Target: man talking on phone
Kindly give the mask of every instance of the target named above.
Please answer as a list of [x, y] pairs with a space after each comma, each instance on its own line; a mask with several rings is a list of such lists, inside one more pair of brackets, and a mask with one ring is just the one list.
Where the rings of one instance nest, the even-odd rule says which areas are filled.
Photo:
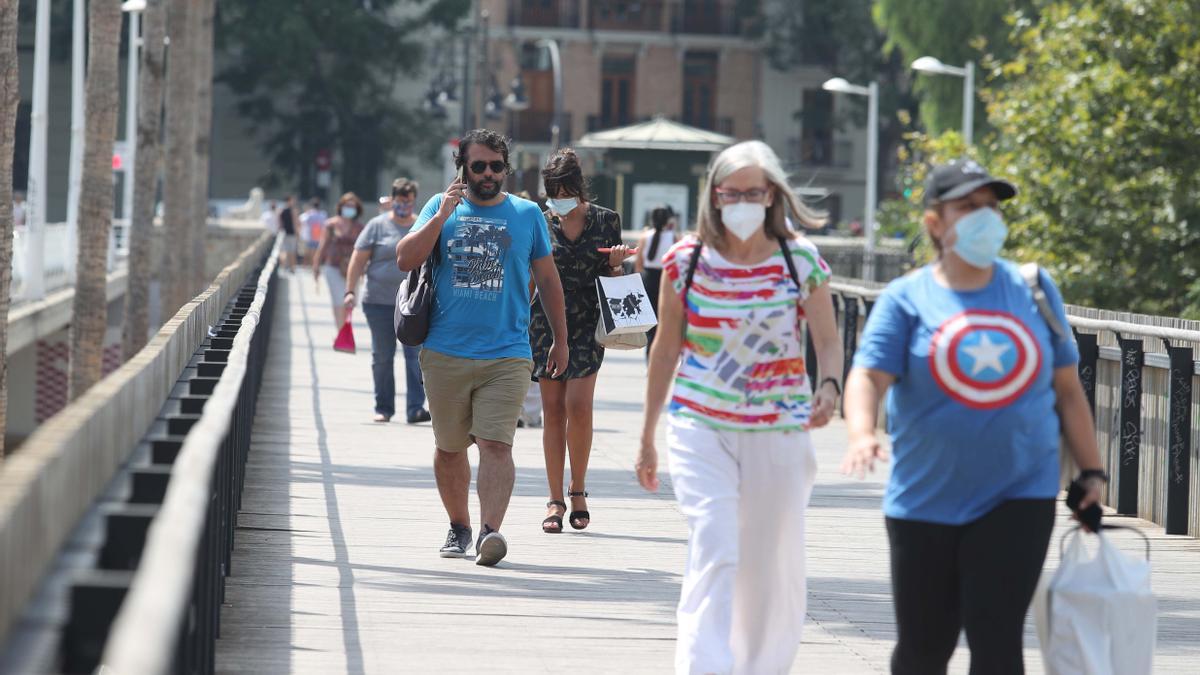
[[531, 273], [552, 328], [553, 343], [546, 366], [551, 373], [565, 368], [568, 361], [564, 296], [552, 254], [545, 219], [536, 204], [501, 190], [510, 171], [507, 139], [491, 130], [477, 129], [461, 138], [455, 160], [460, 174], [448, 188], [428, 201], [409, 233], [397, 244], [397, 264], [405, 272], [419, 267], [430, 255], [434, 256], [434, 296], [429, 333], [419, 358], [435, 437], [434, 473], [440, 496], [451, 526], [439, 555], [448, 558], [464, 558], [474, 542], [468, 498], [472, 473], [466, 451], [472, 443], [480, 449], [477, 488], [480, 504], [480, 530], [476, 548], [476, 564], [492, 567], [507, 555], [507, 543], [500, 530], [516, 479], [511, 447], [533, 367], [529, 339], [529, 282]]

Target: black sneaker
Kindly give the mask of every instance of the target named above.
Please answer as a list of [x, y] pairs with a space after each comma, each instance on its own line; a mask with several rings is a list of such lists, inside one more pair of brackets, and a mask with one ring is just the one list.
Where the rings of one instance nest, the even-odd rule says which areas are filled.
[[441, 558], [463, 558], [472, 545], [472, 528], [452, 523], [447, 535], [446, 540], [439, 553]]
[[422, 409], [412, 414], [407, 417], [407, 424], [414, 424], [431, 421], [431, 415], [426, 409]]
[[506, 556], [507, 550], [507, 544], [505, 538], [498, 532], [485, 525], [476, 545], [476, 565], [494, 566]]

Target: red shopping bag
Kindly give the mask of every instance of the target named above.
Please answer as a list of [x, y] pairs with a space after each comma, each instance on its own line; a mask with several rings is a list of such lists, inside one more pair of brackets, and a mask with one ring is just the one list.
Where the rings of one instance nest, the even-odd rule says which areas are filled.
[[352, 328], [351, 317], [352, 310], [347, 309], [346, 313], [345, 322], [339, 331], [335, 339], [333, 346], [335, 351], [345, 352], [353, 354], [356, 352], [356, 347]]

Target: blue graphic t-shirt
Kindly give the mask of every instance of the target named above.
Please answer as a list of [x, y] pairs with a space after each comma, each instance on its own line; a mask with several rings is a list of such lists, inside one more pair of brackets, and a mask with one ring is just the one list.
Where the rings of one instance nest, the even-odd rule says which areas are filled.
[[[468, 359], [531, 358], [528, 330], [530, 265], [532, 261], [550, 255], [551, 251], [545, 219], [535, 203], [511, 195], [497, 206], [481, 207], [464, 198], [443, 226], [437, 250], [438, 260], [434, 274], [434, 298], [430, 329], [424, 347], [443, 354]], [[443, 196], [438, 193], [427, 202], [413, 226], [413, 231], [423, 228], [437, 213]]]
[[[1053, 498], [1059, 490], [1059, 426], [1052, 383], [1053, 369], [1078, 363], [1079, 355], [1073, 338], [1058, 339], [1046, 324], [1016, 264], [1000, 259], [988, 286], [968, 293], [947, 289], [936, 282], [929, 266], [889, 284], [869, 315], [853, 365], [883, 371], [897, 377], [887, 399], [888, 431], [892, 441], [893, 467], [884, 498], [884, 515], [895, 518], [956, 525], [974, 521], [1006, 500], [1022, 498]], [[1040, 282], [1063, 326], [1067, 324], [1060, 294], [1044, 271]]]

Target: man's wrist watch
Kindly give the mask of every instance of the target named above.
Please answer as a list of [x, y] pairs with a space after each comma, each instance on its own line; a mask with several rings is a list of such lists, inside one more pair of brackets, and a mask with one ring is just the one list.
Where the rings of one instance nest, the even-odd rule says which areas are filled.
[[1102, 469], [1084, 469], [1086, 470], [1081, 470], [1076, 480], [1081, 482], [1093, 478], [1097, 478], [1108, 484], [1109, 480], [1109, 475]]

